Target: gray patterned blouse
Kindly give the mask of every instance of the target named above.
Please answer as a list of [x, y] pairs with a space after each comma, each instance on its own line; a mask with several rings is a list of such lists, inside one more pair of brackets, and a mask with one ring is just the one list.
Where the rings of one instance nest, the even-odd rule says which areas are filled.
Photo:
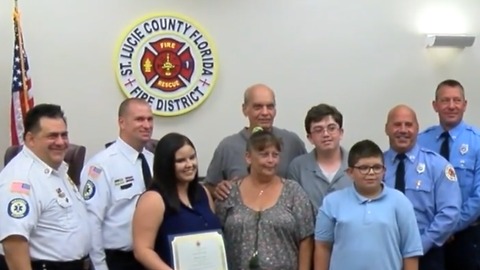
[[248, 266], [255, 251], [255, 243], [258, 239], [258, 268], [254, 269], [283, 270], [298, 270], [298, 264], [299, 242], [305, 238], [314, 235], [314, 211], [307, 195], [298, 183], [291, 180], [283, 179], [283, 185], [280, 197], [275, 205], [260, 212], [251, 209], [243, 204], [239, 190], [239, 186], [242, 180], [234, 181], [229, 197], [223, 201], [217, 201], [216, 212], [223, 226], [226, 250], [230, 270], [246, 270], [255, 268]]

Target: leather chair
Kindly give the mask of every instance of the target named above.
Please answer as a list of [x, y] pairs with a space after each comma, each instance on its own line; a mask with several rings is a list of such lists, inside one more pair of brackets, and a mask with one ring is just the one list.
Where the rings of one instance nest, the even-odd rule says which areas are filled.
[[[152, 139], [146, 144], [145, 148], [149, 151], [153, 153], [155, 152], [155, 149], [158, 142], [158, 140]], [[109, 142], [105, 144], [105, 148], [108, 148], [109, 146], [115, 142], [116, 141], [113, 141]]]
[[[83, 168], [86, 154], [86, 147], [82, 146], [83, 145], [70, 144], [65, 156], [64, 160], [69, 166], [68, 170], [68, 174], [74, 183], [79, 187], [80, 181], [80, 176], [82, 168]], [[4, 161], [4, 165], [7, 165], [9, 161], [15, 157], [21, 150], [23, 146], [11, 146], [5, 151]]]

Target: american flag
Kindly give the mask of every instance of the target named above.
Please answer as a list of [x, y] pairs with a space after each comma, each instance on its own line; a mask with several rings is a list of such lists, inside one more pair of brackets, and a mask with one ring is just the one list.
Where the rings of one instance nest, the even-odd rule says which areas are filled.
[[11, 192], [21, 193], [28, 194], [29, 194], [30, 190], [30, 185], [25, 183], [17, 182], [13, 182], [11, 185]]
[[34, 101], [31, 89], [31, 80], [28, 75], [29, 67], [27, 56], [24, 48], [23, 37], [20, 24], [20, 16], [17, 8], [15, 6], [13, 20], [14, 18], [14, 34], [15, 34], [12, 83], [11, 116], [11, 141], [12, 145], [23, 145], [24, 122], [24, 118], [29, 109], [34, 106]]
[[102, 169], [95, 166], [90, 166], [89, 170], [88, 171], [88, 176], [92, 178], [92, 180], [94, 180], [101, 174], [102, 170]]

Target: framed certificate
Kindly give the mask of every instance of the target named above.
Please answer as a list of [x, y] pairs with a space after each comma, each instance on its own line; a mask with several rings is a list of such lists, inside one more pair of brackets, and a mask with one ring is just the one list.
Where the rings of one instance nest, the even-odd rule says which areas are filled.
[[220, 231], [209, 231], [205, 232], [170, 236], [171, 246], [174, 268], [174, 270], [228, 270], [225, 248], [223, 237]]

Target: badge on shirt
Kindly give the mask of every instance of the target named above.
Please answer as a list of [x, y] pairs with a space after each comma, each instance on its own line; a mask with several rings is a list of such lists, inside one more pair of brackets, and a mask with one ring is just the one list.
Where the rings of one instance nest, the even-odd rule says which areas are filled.
[[463, 155], [467, 153], [469, 149], [469, 148], [468, 144], [462, 144], [460, 148], [460, 153]]
[[56, 190], [57, 194], [59, 197], [60, 198], [64, 198], [66, 196], [64, 192], [63, 192], [61, 188], [57, 188]]
[[123, 190], [131, 188], [133, 185], [133, 183], [127, 183], [121, 186], [120, 187], [121, 190]]
[[128, 176], [125, 178], [126, 182], [127, 183], [135, 181], [134, 180], [133, 176]]
[[20, 219], [25, 217], [28, 215], [29, 211], [29, 206], [28, 202], [24, 199], [20, 198], [17, 198], [13, 199], [9, 202], [7, 211], [9, 216], [16, 219]]
[[96, 188], [94, 184], [91, 180], [88, 180], [84, 188], [83, 192], [83, 196], [84, 200], [90, 200], [95, 194]]
[[416, 169], [419, 174], [423, 173], [425, 170], [425, 164], [423, 163], [419, 163], [417, 167], [417, 169]]
[[125, 183], [125, 179], [121, 178], [114, 180], [114, 184], [115, 186], [119, 186]]
[[445, 169], [445, 174], [448, 180], [453, 181], [457, 181], [457, 177], [454, 169], [452, 165], [448, 164]]

